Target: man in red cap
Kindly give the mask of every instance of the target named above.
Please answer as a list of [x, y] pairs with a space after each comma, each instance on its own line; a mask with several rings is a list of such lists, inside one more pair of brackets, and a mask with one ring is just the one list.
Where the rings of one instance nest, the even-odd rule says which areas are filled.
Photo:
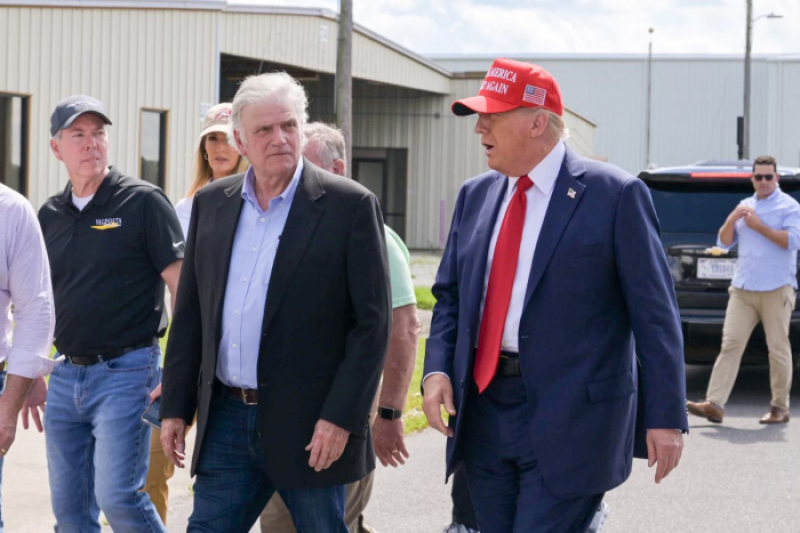
[[[452, 109], [457, 116], [478, 114], [475, 132], [480, 136], [491, 170], [466, 182], [459, 193], [449, 237], [433, 290], [437, 299], [425, 359], [424, 409], [431, 425], [447, 436], [447, 474], [463, 461], [482, 533], [585, 533], [604, 493], [622, 483], [630, 474], [633, 455], [647, 457], [657, 484], [678, 465], [682, 449], [682, 433], [688, 429], [680, 319], [654, 209], [646, 186], [617, 167], [580, 157], [567, 146], [561, 95], [555, 79], [539, 66], [498, 58], [488, 72], [478, 96], [454, 102]], [[442, 421], [441, 406], [449, 413], [449, 422]]]

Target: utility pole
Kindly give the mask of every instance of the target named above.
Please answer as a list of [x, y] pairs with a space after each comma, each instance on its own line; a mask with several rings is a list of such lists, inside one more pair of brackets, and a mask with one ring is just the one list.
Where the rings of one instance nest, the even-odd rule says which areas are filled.
[[744, 98], [742, 150], [743, 159], [747, 160], [750, 156], [750, 92], [751, 70], [751, 49], [752, 45], [751, 38], [753, 21], [752, 14], [752, 0], [747, 0], [746, 19], [746, 35], [745, 54], [744, 77]]
[[347, 174], [351, 176], [353, 171], [352, 164], [352, 44], [353, 22], [353, 0], [340, 0], [337, 47], [336, 86], [336, 125], [341, 129], [344, 136], [347, 153]]
[[654, 28], [650, 27], [649, 30], [650, 38], [648, 51], [647, 78], [647, 98], [646, 121], [646, 164], [645, 168], [649, 170], [651, 163], [651, 106], [652, 84], [652, 58], [653, 38]]
[[782, 19], [783, 15], [772, 13], [766, 14], [753, 18], [752, 13], [752, 0], [747, 0], [747, 10], [746, 33], [744, 76], [744, 109], [742, 131], [743, 129], [741, 151], [743, 159], [750, 159], [750, 146], [751, 82], [751, 59], [752, 37], [752, 29], [755, 22], [761, 18], [776, 19]]

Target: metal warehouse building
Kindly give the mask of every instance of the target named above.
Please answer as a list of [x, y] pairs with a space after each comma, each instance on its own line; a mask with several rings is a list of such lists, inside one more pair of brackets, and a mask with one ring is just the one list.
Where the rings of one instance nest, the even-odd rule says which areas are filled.
[[[651, 118], [651, 163], [660, 166], [682, 165], [705, 159], [721, 159], [732, 160], [737, 158], [737, 116], [743, 115], [744, 55], [653, 55], [652, 62]], [[541, 65], [552, 73], [559, 82], [565, 101], [594, 119], [600, 124], [595, 135], [595, 149], [610, 161], [635, 174], [646, 167], [647, 75], [648, 55], [543, 55], [510, 56]], [[750, 155], [772, 154], [784, 165], [800, 167], [800, 56], [754, 56], [752, 62]], [[454, 72], [483, 73], [490, 67], [493, 55], [431, 56], [434, 61]]]
[[[85, 93], [103, 100], [115, 125], [110, 128], [110, 161], [124, 172], [158, 183], [175, 203], [186, 191], [202, 118], [210, 105], [233, 99], [238, 83], [251, 73], [285, 70], [303, 82], [311, 98], [310, 119], [332, 122], [338, 15], [328, 10], [240, 6], [220, 0], [169, 1], [75, 0], [53, 1], [17, 0], [0, 3], [0, 181], [25, 193], [36, 207], [65, 186], [68, 175], [49, 150], [49, 116], [56, 102], [71, 94]], [[477, 93], [482, 76], [458, 75], [357, 25], [353, 41], [353, 176], [379, 195], [387, 223], [399, 232], [412, 248], [442, 248], [458, 189], [465, 179], [486, 170], [485, 158], [473, 132], [474, 120], [453, 117], [448, 109], [453, 99]], [[565, 119], [573, 134], [572, 146], [584, 154], [593, 155], [593, 122], [569, 110]]]

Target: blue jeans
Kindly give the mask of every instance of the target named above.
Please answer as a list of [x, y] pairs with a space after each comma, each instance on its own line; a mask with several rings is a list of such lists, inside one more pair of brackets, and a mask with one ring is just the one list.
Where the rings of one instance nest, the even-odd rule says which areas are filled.
[[158, 346], [133, 351], [116, 359], [87, 366], [76, 366], [66, 361], [56, 366], [51, 375], [47, 397], [47, 410], [44, 423], [52, 507], [56, 520], [55, 531], [59, 533], [99, 533], [101, 529], [98, 519], [101, 508], [114, 532], [137, 533], [168, 533], [147, 494], [139, 491], [144, 487], [149, 458], [150, 426], [142, 422], [141, 416], [149, 402], [149, 392], [158, 384], [161, 352]]
[[[190, 518], [187, 533], [248, 533], [276, 489], [266, 473], [263, 448], [257, 422], [257, 407], [245, 405], [242, 400], [228, 396], [217, 386], [210, 412], [201, 456], [197, 465], [193, 514]], [[349, 533], [344, 521], [345, 486], [278, 490], [293, 517], [298, 533]]]

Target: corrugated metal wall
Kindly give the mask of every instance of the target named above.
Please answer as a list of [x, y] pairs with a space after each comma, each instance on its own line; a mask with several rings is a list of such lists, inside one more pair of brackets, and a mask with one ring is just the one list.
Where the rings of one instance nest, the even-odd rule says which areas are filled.
[[[130, 175], [139, 174], [141, 108], [169, 110], [166, 192], [176, 202], [186, 191], [191, 172], [192, 156], [200, 129], [200, 104], [214, 102], [218, 51], [328, 73], [335, 71], [336, 22], [323, 16], [158, 9], [70, 8], [0, 6], [0, 91], [31, 95], [29, 197], [36, 207], [67, 183], [66, 171], [49, 151], [49, 116], [55, 104], [67, 95], [85, 92], [104, 101], [114, 125], [110, 131], [110, 161]], [[451, 80], [441, 72], [399, 52], [373, 36], [356, 33], [354, 45], [354, 76], [367, 82], [360, 82], [363, 92], [354, 99], [354, 147], [359, 148], [403, 148], [408, 150], [407, 170], [406, 239], [411, 248], [439, 248], [449, 224], [458, 189], [465, 180], [486, 170], [485, 156], [473, 131], [475, 118], [454, 118], [449, 109], [453, 99], [476, 94], [480, 80]], [[575, 133], [576, 148], [591, 153], [593, 125], [570, 113], [566, 120]], [[331, 98], [312, 99], [311, 118], [332, 121]]]
[[31, 95], [29, 197], [35, 206], [65, 186], [68, 178], [62, 164], [49, 151], [49, 117], [55, 104], [67, 95], [81, 93], [102, 99], [114, 124], [110, 129], [110, 161], [128, 174], [137, 175], [139, 163], [140, 110], [144, 107], [170, 110], [168, 132], [167, 189], [173, 199], [179, 198], [186, 185], [191, 169], [191, 151], [200, 129], [199, 106], [201, 102], [214, 102], [215, 12], [187, 10], [64, 9], [0, 7], [0, 33], [3, 45], [0, 49], [0, 91]]
[[[659, 166], [683, 164], [703, 159], [736, 159], [736, 117], [743, 113], [743, 61], [741, 57], [657, 56], [653, 60], [652, 94], [651, 161]], [[632, 173], [638, 173], [645, 165], [647, 56], [624, 57], [586, 56], [516, 57], [539, 64], [551, 72], [559, 82], [566, 103], [598, 123], [595, 139], [597, 152]], [[751, 156], [767, 153], [775, 155], [782, 164], [800, 165], [800, 100], [797, 90], [800, 79], [800, 58], [769, 59], [756, 57], [752, 66]], [[493, 59], [489, 57], [451, 57], [435, 56], [434, 60], [454, 72], [485, 72]]]
[[[184, 194], [190, 178], [192, 157], [200, 130], [200, 104], [214, 103], [218, 22], [221, 51], [326, 72], [334, 72], [337, 24], [322, 17], [235, 13], [195, 10], [22, 7], [0, 6], [0, 92], [31, 96], [28, 196], [36, 206], [66, 185], [67, 173], [49, 150], [49, 116], [55, 104], [65, 96], [82, 92], [103, 100], [114, 125], [110, 130], [110, 161], [130, 175], [138, 175], [141, 108], [168, 110], [166, 191], [174, 202]], [[354, 76], [384, 83], [417, 84], [421, 89], [448, 92], [450, 78], [366, 36], [356, 33], [354, 45]], [[320, 26], [329, 26], [326, 47], [320, 43]]]
[[[321, 17], [280, 14], [257, 14], [226, 12], [221, 15], [223, 23], [221, 51], [229, 54], [281, 63], [329, 74], [335, 73], [338, 26], [336, 21]], [[353, 76], [356, 78], [438, 93], [447, 93], [449, 89], [449, 77], [403, 55], [384, 44], [358, 32], [353, 33]]]

